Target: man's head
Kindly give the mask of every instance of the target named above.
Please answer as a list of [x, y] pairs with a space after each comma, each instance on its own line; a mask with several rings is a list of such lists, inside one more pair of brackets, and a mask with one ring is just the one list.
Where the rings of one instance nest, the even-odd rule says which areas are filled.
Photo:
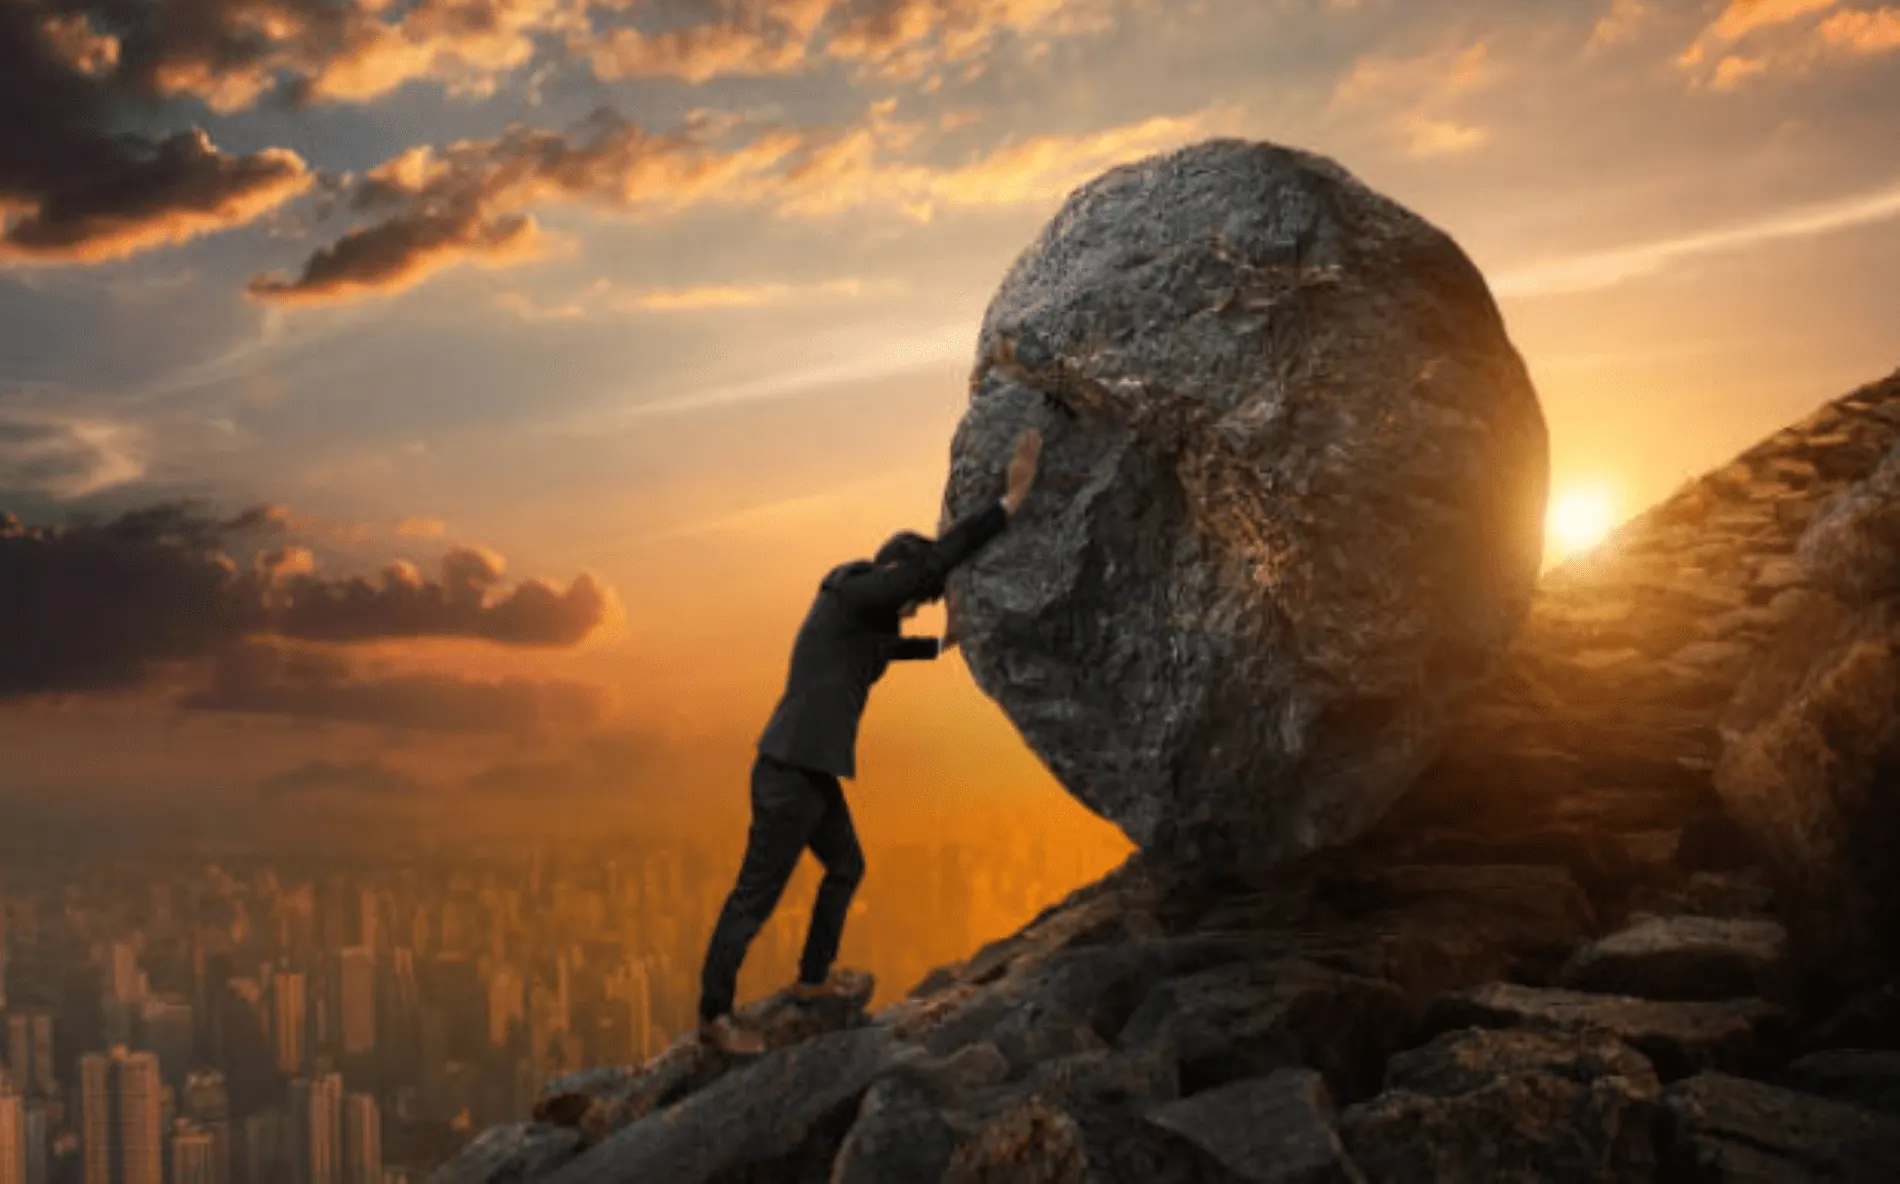
[[[897, 566], [922, 562], [934, 544], [931, 539], [911, 531], [901, 531], [889, 537], [874, 556], [874, 562], [880, 566]], [[900, 611], [900, 618], [907, 619], [914, 615], [921, 603], [938, 599], [943, 595], [943, 588], [931, 588], [924, 600], [908, 602]]]

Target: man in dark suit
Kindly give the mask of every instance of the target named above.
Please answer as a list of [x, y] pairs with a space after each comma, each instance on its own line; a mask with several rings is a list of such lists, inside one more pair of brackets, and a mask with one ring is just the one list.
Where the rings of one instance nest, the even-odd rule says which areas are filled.
[[956, 642], [954, 619], [942, 639], [902, 636], [901, 625], [921, 604], [943, 598], [948, 573], [1002, 531], [1027, 496], [1035, 476], [1042, 441], [1032, 428], [1019, 439], [1009, 467], [1006, 493], [1000, 500], [961, 519], [935, 541], [906, 531], [892, 536], [872, 559], [845, 563], [828, 572], [796, 638], [784, 692], [757, 745], [751, 776], [752, 821], [737, 883], [724, 904], [705, 957], [700, 1008], [702, 1038], [729, 1053], [755, 1054], [763, 1050], [763, 1038], [732, 1016], [737, 977], [747, 949], [775, 906], [803, 850], [808, 846], [825, 870], [815, 901], [793, 995], [810, 1000], [838, 984], [828, 976], [838, 948], [850, 900], [864, 872], [864, 860], [838, 778], [855, 778], [855, 742], [869, 690], [892, 660], [931, 659]]

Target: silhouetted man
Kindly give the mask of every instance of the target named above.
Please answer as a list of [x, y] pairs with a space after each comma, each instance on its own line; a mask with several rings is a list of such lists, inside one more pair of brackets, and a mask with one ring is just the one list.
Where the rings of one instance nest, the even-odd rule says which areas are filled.
[[761, 1034], [736, 1022], [732, 1014], [737, 977], [748, 947], [773, 910], [803, 850], [808, 846], [825, 869], [814, 905], [793, 995], [815, 999], [840, 985], [830, 975], [852, 895], [864, 872], [864, 860], [838, 778], [855, 778], [855, 741], [869, 690], [892, 660], [932, 659], [956, 643], [954, 619], [948, 622], [944, 639], [902, 636], [901, 625], [921, 604], [943, 598], [948, 573], [1003, 530], [1033, 485], [1042, 440], [1034, 429], [1020, 436], [1009, 466], [1006, 494], [996, 503], [957, 522], [937, 541], [907, 531], [891, 536], [872, 559], [845, 563], [828, 572], [797, 636], [783, 695], [759, 740], [751, 777], [752, 820], [737, 884], [726, 900], [710, 941], [702, 974], [701, 1037], [730, 1053], [753, 1054], [764, 1050]]

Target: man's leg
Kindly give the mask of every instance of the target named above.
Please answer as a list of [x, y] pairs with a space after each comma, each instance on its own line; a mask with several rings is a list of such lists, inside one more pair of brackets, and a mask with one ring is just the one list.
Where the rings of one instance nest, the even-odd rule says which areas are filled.
[[810, 834], [809, 845], [825, 869], [816, 897], [800, 965], [799, 982], [809, 985], [825, 983], [839, 946], [851, 899], [864, 873], [865, 863], [845, 797], [836, 777], [829, 777], [821, 788], [825, 809]]
[[751, 782], [752, 817], [746, 848], [736, 885], [726, 900], [710, 940], [702, 973], [701, 1020], [711, 1020], [732, 1010], [738, 974], [750, 943], [771, 913], [815, 827], [825, 813], [825, 800], [812, 786], [808, 773], [759, 757], [753, 766]]

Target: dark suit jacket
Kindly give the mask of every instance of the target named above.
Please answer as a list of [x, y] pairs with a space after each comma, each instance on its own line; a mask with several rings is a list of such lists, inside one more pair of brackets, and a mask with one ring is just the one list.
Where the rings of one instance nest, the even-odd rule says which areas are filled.
[[1009, 514], [998, 501], [962, 519], [945, 532], [921, 560], [881, 568], [866, 559], [843, 564], [828, 572], [796, 638], [784, 693], [757, 744], [758, 751], [784, 762], [848, 778], [855, 777], [855, 741], [868, 693], [891, 660], [934, 659], [940, 651], [938, 639], [902, 637], [899, 613], [905, 603], [938, 594], [949, 571], [1005, 528]]

